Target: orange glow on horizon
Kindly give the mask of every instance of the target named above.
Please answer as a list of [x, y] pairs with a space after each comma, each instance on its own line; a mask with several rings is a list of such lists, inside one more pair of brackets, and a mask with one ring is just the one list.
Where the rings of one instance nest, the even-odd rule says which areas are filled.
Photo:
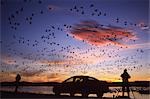
[[[50, 76], [46, 75], [32, 76], [31, 77], [21, 76], [22, 80], [21, 78], [21, 81], [34, 82], [61, 82], [65, 80], [70, 77], [72, 76], [63, 75], [57, 74], [59, 75]], [[13, 73], [11, 74], [4, 74], [0, 73], [0, 77], [1, 77], [0, 81], [3, 82], [11, 82], [15, 81], [15, 76], [17, 75]], [[99, 80], [101, 80], [109, 82], [122, 82], [122, 79], [121, 78], [117, 79], [116, 80], [115, 75], [113, 78], [113, 76], [110, 78], [100, 78], [92, 76], [93, 77]], [[150, 78], [146, 79], [147, 78], [135, 78], [131, 77], [133, 78], [129, 79], [130, 82], [137, 81], [150, 81]]]

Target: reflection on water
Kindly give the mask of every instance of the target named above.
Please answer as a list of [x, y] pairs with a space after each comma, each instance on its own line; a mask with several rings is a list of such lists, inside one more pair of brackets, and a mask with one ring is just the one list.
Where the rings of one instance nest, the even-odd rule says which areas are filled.
[[[53, 87], [49, 86], [22, 86], [18, 88], [18, 91], [21, 92], [27, 92], [31, 93], [44, 94], [54, 94], [52, 90]], [[4, 86], [6, 87], [1, 87], [0, 90], [7, 91], [14, 91], [15, 89], [15, 87], [13, 86]]]
[[[21, 92], [38, 93], [39, 94], [54, 94], [52, 90], [53, 87], [49, 86], [22, 86], [18, 88], [18, 91]], [[131, 98], [136, 99], [150, 99], [150, 94], [138, 94], [140, 93], [133, 91], [135, 92], [131, 91], [130, 90], [130, 94]], [[114, 91], [117, 89], [118, 90], [122, 89], [119, 87], [110, 87], [109, 89], [113, 90], [112, 91], [112, 93], [106, 93], [102, 96], [105, 97], [113, 97], [113, 95], [117, 96], [121, 95], [120, 96], [122, 95], [121, 92]], [[1, 92], [2, 90], [5, 91], [14, 91], [15, 89], [15, 87], [11, 86], [7, 86], [3, 87], [0, 87]], [[88, 96], [96, 97], [96, 95], [92, 94]], [[137, 88], [133, 87], [132, 89], [139, 89], [141, 88]], [[80, 96], [82, 94], [75, 94]]]

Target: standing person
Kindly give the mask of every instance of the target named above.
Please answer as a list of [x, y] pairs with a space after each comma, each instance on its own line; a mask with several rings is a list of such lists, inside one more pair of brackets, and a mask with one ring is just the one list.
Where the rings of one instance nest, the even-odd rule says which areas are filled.
[[17, 73], [16, 80], [16, 84], [15, 93], [17, 93], [19, 84], [20, 79], [21, 81], [21, 76], [18, 74]]
[[122, 75], [121, 73], [122, 81], [123, 81], [122, 86], [122, 92], [123, 90], [122, 96], [124, 96], [125, 88], [126, 88], [128, 96], [129, 98], [129, 85], [128, 81], [129, 83], [128, 79], [131, 78], [127, 71], [127, 69], [124, 69], [124, 71]]

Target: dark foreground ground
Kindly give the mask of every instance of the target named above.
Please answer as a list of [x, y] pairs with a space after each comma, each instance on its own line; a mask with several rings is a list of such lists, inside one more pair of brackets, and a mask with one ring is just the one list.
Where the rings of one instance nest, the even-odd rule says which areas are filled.
[[[1, 94], [1, 98], [0, 99], [5, 99], [12, 98], [10, 99], [14, 98], [13, 99], [19, 98], [17, 99], [38, 99], [36, 98], [41, 99], [47, 98], [56, 99], [63, 99], [61, 98], [68, 99], [73, 99], [80, 98], [85, 99], [80, 96], [77, 96], [71, 97], [68, 95], [55, 96], [54, 94], [42, 94], [28, 93], [18, 93], [10, 92], [2, 91], [0, 92]], [[92, 98], [96, 99], [100, 99], [101, 98], [93, 97], [88, 97], [88, 99], [94, 99]], [[101, 99], [113, 99], [110, 97], [111, 98], [108, 97], [104, 97]]]

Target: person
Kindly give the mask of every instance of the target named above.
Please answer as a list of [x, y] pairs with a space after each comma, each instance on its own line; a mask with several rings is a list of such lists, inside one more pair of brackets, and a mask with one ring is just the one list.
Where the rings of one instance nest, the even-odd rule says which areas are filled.
[[16, 80], [16, 84], [15, 93], [17, 93], [19, 84], [20, 79], [21, 81], [21, 76], [18, 74], [17, 73]]
[[128, 96], [129, 98], [129, 85], [128, 81], [129, 83], [128, 79], [131, 78], [127, 71], [127, 69], [124, 69], [124, 71], [122, 75], [121, 73], [122, 81], [123, 81], [122, 86], [122, 92], [123, 90], [122, 96], [124, 96], [125, 91], [125, 87], [126, 88]]

